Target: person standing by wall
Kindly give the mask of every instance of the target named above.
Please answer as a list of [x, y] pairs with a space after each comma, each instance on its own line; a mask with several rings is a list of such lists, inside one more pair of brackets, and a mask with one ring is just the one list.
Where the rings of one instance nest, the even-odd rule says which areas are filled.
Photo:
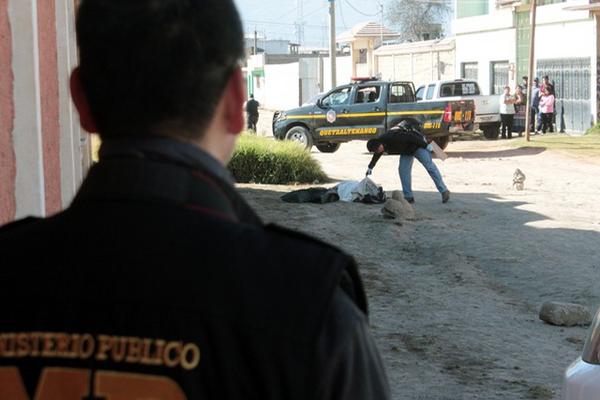
[[247, 116], [247, 129], [255, 132], [256, 134], [257, 128], [257, 123], [259, 119], [259, 113], [258, 109], [260, 104], [254, 98], [253, 94], [250, 94], [249, 99], [246, 103], [245, 108]]
[[531, 132], [535, 132], [539, 131], [542, 123], [538, 120], [539, 108], [540, 95], [539, 80], [538, 78], [534, 78], [533, 85], [531, 93], [530, 106], [530, 119], [529, 123]]
[[548, 130], [551, 134], [554, 131], [553, 126], [554, 109], [555, 99], [552, 86], [546, 86], [542, 88], [542, 94], [539, 105], [542, 118], [542, 133], [545, 134]]
[[512, 134], [514, 119], [515, 109], [514, 105], [516, 101], [515, 97], [511, 95], [509, 86], [505, 86], [504, 91], [500, 96], [499, 100], [500, 104], [501, 124], [501, 137], [504, 139], [509, 138], [507, 139], [512, 139]]
[[525, 93], [527, 92], [528, 84], [528, 78], [527, 76], [523, 76], [521, 85], [519, 85], [522, 91]]
[[[517, 86], [515, 90], [515, 101], [514, 105], [515, 107], [515, 113], [513, 130], [521, 136], [524, 131], [526, 126], [525, 122], [526, 116], [526, 110], [527, 104], [526, 95], [521, 86]], [[526, 77], [523, 78], [526, 79]]]
[[367, 142], [367, 147], [368, 151], [374, 153], [367, 170], [366, 175], [371, 175], [373, 169], [384, 152], [391, 154], [400, 154], [399, 168], [399, 172], [404, 198], [410, 203], [414, 203], [414, 196], [412, 190], [412, 166], [415, 158], [423, 165], [429, 174], [442, 197], [442, 203], [447, 203], [450, 198], [450, 192], [447, 188], [437, 167], [432, 160], [431, 152], [434, 148], [427, 141], [418, 129], [408, 122], [404, 121], [397, 126], [379, 137], [372, 139]]

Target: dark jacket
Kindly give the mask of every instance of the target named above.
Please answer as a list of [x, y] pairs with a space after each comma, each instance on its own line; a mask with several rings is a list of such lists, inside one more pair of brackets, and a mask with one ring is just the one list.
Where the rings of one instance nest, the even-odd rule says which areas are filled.
[[0, 367], [0, 382], [22, 382], [30, 394], [41, 388], [42, 376], [47, 384], [63, 385], [60, 390], [80, 383], [82, 399], [91, 389], [93, 396], [111, 398], [121, 383], [127, 388], [126, 398], [134, 398], [134, 393], [160, 398], [185, 399], [383, 399], [389, 398], [385, 372], [367, 325], [367, 302], [353, 258], [315, 239], [274, 226], [265, 226], [231, 185], [210, 170], [164, 154], [128, 151], [108, 153], [91, 170], [70, 208], [50, 218], [21, 220], [0, 229], [0, 297], [6, 306], [0, 318]]
[[[411, 155], [415, 153], [418, 148], [426, 148], [428, 144], [424, 136], [415, 130], [406, 130], [399, 128], [392, 128], [391, 130], [377, 138], [384, 146], [384, 151], [388, 154]], [[383, 153], [374, 153], [372, 159], [368, 166], [370, 169], [374, 168], [378, 161], [381, 157]]]
[[254, 116], [259, 115], [258, 106], [259, 108], [259, 102], [253, 99], [249, 99], [246, 104], [246, 112], [249, 114]]

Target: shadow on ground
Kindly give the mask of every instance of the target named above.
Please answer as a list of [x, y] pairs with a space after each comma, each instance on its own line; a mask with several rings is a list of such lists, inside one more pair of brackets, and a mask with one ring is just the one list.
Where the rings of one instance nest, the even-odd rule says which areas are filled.
[[506, 158], [526, 156], [537, 155], [543, 153], [547, 149], [544, 147], [519, 147], [520, 148], [490, 151], [464, 151], [460, 152], [451, 150], [447, 151], [448, 156], [451, 157], [470, 159], [478, 159], [501, 158]]
[[543, 301], [562, 301], [580, 303], [594, 310], [600, 302], [600, 286], [596, 282], [600, 272], [596, 249], [600, 236], [596, 231], [572, 229], [540, 228], [539, 221], [553, 222], [543, 215], [523, 209], [528, 203], [504, 200], [491, 193], [454, 193], [450, 204], [442, 205], [436, 192], [416, 192], [416, 217], [410, 220], [384, 220], [380, 213], [381, 206], [355, 203], [303, 204], [287, 204], [278, 199], [284, 192], [245, 188], [240, 191], [265, 220], [314, 235], [342, 248], [357, 257], [369, 296], [373, 330], [387, 367], [394, 399], [504, 399], [533, 398], [531, 393], [543, 393], [540, 399], [558, 399], [564, 369], [580, 354], [586, 328], [564, 328], [547, 325], [536, 316]]

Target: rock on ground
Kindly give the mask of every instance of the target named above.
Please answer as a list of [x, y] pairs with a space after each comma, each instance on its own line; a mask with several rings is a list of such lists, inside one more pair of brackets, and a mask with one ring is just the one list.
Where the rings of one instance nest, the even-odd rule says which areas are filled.
[[540, 319], [550, 324], [560, 326], [582, 326], [589, 325], [592, 320], [592, 316], [589, 310], [585, 307], [577, 304], [556, 302], [547, 302], [542, 305], [539, 315]]
[[388, 199], [384, 205], [381, 211], [384, 217], [388, 218], [409, 219], [414, 219], [415, 215], [414, 207], [402, 198], [400, 200], [396, 200], [393, 195], [392, 198]]

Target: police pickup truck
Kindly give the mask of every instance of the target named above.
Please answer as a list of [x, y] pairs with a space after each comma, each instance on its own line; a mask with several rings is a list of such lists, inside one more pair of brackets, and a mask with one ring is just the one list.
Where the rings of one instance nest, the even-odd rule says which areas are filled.
[[337, 151], [341, 143], [353, 140], [368, 140], [384, 133], [392, 127], [404, 120], [418, 123], [424, 135], [434, 140], [443, 148], [447, 146], [450, 135], [472, 128], [475, 113], [473, 100], [445, 100], [423, 103], [416, 102], [414, 86], [412, 82], [390, 82], [364, 78], [355, 78], [352, 83], [337, 87], [301, 107], [281, 112], [276, 112], [273, 118], [273, 133], [276, 139], [282, 140], [286, 139], [299, 142], [309, 149], [314, 145], [322, 152], [331, 153]]

